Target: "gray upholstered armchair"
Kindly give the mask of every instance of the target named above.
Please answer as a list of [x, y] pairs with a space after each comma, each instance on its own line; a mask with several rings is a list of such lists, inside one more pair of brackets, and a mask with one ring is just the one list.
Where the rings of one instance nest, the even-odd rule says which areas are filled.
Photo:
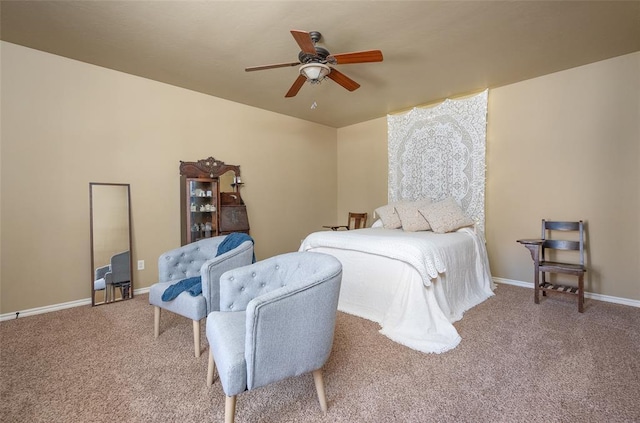
[[[167, 252], [160, 256], [158, 260], [159, 282], [150, 287], [149, 296], [149, 303], [154, 306], [154, 335], [157, 339], [159, 335], [161, 308], [188, 318], [193, 321], [194, 347], [195, 356], [200, 357], [200, 320], [206, 317], [209, 312], [219, 309], [219, 278], [226, 271], [234, 268], [251, 264], [253, 260], [254, 250], [252, 240], [243, 241], [240, 245], [233, 249], [218, 255], [218, 248], [228, 235], [209, 238], [185, 245]], [[201, 276], [201, 294], [193, 296], [187, 291], [182, 292], [173, 299], [165, 302], [162, 298], [167, 288], [188, 278], [192, 278]]]
[[127, 250], [113, 255], [110, 260], [110, 264], [95, 269], [94, 290], [105, 290], [105, 302], [113, 301], [115, 298], [115, 288], [118, 287], [123, 291], [122, 298], [125, 298], [124, 289], [127, 293], [127, 297], [131, 286], [131, 270], [130, 251]]
[[234, 421], [236, 395], [286, 378], [313, 372], [318, 398], [323, 412], [327, 409], [321, 368], [329, 357], [332, 347], [338, 299], [342, 275], [342, 264], [331, 255], [309, 252], [298, 252], [277, 256], [240, 268], [225, 272], [220, 279], [220, 311], [213, 311], [208, 315], [206, 331], [211, 351], [206, 384], [211, 385], [213, 381], [214, 368], [217, 367], [221, 385], [226, 395], [225, 422]]

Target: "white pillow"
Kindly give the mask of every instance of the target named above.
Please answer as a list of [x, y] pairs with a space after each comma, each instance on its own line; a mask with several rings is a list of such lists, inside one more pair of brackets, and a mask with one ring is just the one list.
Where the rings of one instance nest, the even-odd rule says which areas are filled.
[[396, 211], [400, 218], [402, 227], [403, 230], [413, 232], [430, 230], [431, 228], [428, 222], [423, 215], [419, 212], [419, 208], [428, 206], [432, 202], [428, 199], [424, 199], [411, 202], [408, 202], [396, 205]]
[[384, 228], [384, 227], [383, 223], [381, 219], [376, 219], [374, 223], [372, 224], [371, 228]]
[[454, 231], [460, 228], [473, 225], [474, 221], [465, 215], [463, 211], [454, 198], [450, 197], [444, 200], [425, 206], [419, 208], [419, 212], [424, 216], [429, 223], [433, 231], [437, 233], [445, 233]]
[[379, 207], [373, 211], [377, 214], [377, 215], [382, 221], [384, 228], [389, 229], [396, 229], [402, 226], [400, 218], [396, 212], [395, 205], [400, 203], [391, 203], [384, 206]]

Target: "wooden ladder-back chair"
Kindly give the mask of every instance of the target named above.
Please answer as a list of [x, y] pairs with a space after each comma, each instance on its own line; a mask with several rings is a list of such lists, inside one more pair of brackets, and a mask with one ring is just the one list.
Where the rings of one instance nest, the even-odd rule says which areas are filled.
[[350, 212], [348, 222], [348, 229], [358, 229], [365, 228], [367, 223], [368, 213], [354, 213]]
[[[551, 221], [542, 219], [541, 239], [533, 239], [517, 240], [530, 250], [534, 265], [534, 301], [538, 305], [540, 291], [544, 297], [547, 292], [556, 292], [578, 296], [578, 309], [582, 314], [584, 306], [584, 275], [587, 271], [584, 258], [585, 242], [585, 226], [583, 221]], [[578, 287], [561, 283], [555, 283], [547, 279], [547, 273], [552, 273], [572, 275], [578, 278]], [[562, 255], [562, 262], [558, 257], [559, 251], [578, 251], [579, 259], [573, 262], [565, 261]], [[564, 238], [568, 237], [568, 232], [577, 232], [577, 240], [557, 239], [559, 232], [564, 232]]]
[[324, 228], [328, 228], [334, 231], [336, 231], [341, 228], [348, 230], [365, 228], [367, 223], [368, 213], [357, 213], [349, 212], [348, 217], [348, 225], [323, 226]]

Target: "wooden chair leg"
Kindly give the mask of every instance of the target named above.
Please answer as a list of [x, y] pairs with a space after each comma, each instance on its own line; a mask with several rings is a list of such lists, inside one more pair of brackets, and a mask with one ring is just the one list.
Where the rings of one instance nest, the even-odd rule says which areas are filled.
[[580, 313], [583, 313], [584, 309], [584, 276], [580, 274], [578, 282], [578, 308]]
[[160, 318], [161, 311], [160, 307], [156, 306], [154, 306], [154, 337], [158, 339], [159, 334]]
[[194, 347], [195, 357], [200, 357], [200, 321], [198, 320], [193, 320], [193, 329], [194, 343]]
[[212, 351], [211, 352], [211, 348], [209, 348], [210, 350], [208, 362], [207, 375], [207, 386], [212, 386], [213, 382], [215, 364]]
[[540, 272], [538, 266], [536, 265], [534, 269], [535, 270], [534, 279], [534, 300], [535, 304], [539, 304], [539, 292]]
[[228, 396], [226, 397], [225, 406], [225, 423], [232, 423], [234, 422], [235, 414], [236, 400], [236, 396], [232, 396]]
[[327, 405], [325, 393], [322, 373], [322, 369], [318, 369], [313, 371], [313, 375], [316, 389], [321, 409], [325, 414], [327, 411]]

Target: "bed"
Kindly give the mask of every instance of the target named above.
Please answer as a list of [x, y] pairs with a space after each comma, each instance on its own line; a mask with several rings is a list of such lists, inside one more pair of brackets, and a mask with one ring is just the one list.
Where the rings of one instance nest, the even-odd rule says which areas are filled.
[[474, 228], [463, 228], [454, 232], [441, 234], [430, 231], [407, 232], [400, 229], [386, 229], [379, 227], [347, 231], [325, 231], [312, 233], [303, 240], [299, 251], [311, 251], [327, 253], [339, 259], [343, 265], [343, 275], [338, 310], [379, 323], [381, 327], [380, 332], [394, 341], [419, 351], [430, 353], [441, 353], [456, 347], [462, 339], [452, 324], [462, 318], [463, 313], [493, 295], [494, 285], [491, 278], [484, 239], [480, 231]]

